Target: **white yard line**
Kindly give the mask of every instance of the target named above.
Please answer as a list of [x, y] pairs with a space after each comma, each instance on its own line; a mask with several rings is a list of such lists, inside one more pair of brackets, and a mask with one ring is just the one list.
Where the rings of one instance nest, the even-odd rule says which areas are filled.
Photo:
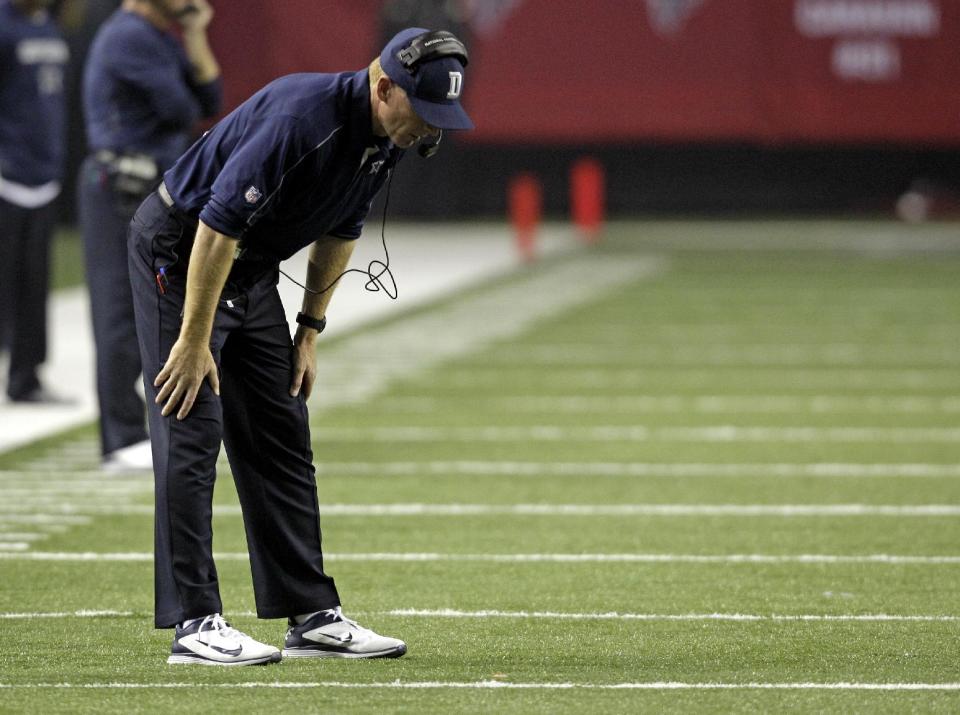
[[93, 490], [103, 487], [114, 487], [121, 486], [131, 488], [152, 487], [153, 481], [152, 473], [123, 472], [115, 474], [105, 474], [101, 469], [72, 469], [67, 471], [58, 469], [39, 468], [36, 462], [30, 462], [15, 470], [0, 470], [0, 485], [14, 487], [21, 485], [54, 486], [65, 485], [89, 488]]
[[[810, 414], [845, 413], [914, 414], [960, 413], [960, 397], [891, 396], [777, 395], [605, 395], [601, 396], [528, 394], [507, 397], [473, 398], [470, 404], [476, 409], [499, 411], [582, 413], [623, 413], [650, 412], [712, 414]], [[449, 399], [434, 397], [400, 397], [387, 398], [378, 403], [382, 410], [397, 410], [420, 413], [433, 413], [450, 405]]]
[[[317, 473], [323, 475], [408, 476], [528, 476], [571, 477], [594, 476], [627, 477], [791, 477], [858, 478], [889, 477], [951, 478], [960, 477], [960, 463], [863, 463], [841, 462], [789, 463], [556, 462], [462, 460], [458, 461], [316, 462]], [[128, 476], [129, 482], [117, 482], [122, 477], [112, 476], [104, 477], [101, 471], [76, 471], [66, 475], [59, 473], [55, 482], [41, 472], [9, 470], [0, 472], [0, 484], [5, 488], [32, 487], [54, 491], [62, 486], [95, 491], [103, 487], [116, 487], [122, 483], [125, 490], [147, 493], [153, 489], [152, 475]]]
[[[511, 366], [511, 374], [522, 373], [528, 386], [547, 387], [558, 390], [583, 389], [607, 389], [619, 392], [632, 389], [658, 387], [667, 384], [672, 389], [683, 387], [708, 391], [716, 389], [718, 374], [728, 379], [740, 377], [754, 389], [782, 389], [787, 385], [796, 390], [865, 389], [869, 391], [907, 389], [935, 389], [954, 392], [960, 391], [960, 377], [955, 369], [914, 367], [909, 369], [879, 368], [820, 367], [816, 369], [758, 369], [754, 367], [725, 366], [706, 369], [673, 365], [630, 368], [611, 366], [601, 368], [577, 367], [558, 365], [546, 371], [535, 365]], [[505, 367], [494, 368], [479, 365], [451, 370], [431, 379], [431, 384], [471, 389], [503, 385]]]
[[[467, 611], [454, 609], [394, 609], [386, 611], [350, 611], [353, 616], [384, 616], [409, 618], [498, 619], [522, 619], [587, 621], [600, 620], [631, 621], [664, 621], [771, 622], [824, 623], [841, 622], [903, 622], [907, 623], [944, 622], [960, 622], [960, 616], [952, 615], [843, 614], [754, 614], [732, 613], [687, 613], [675, 614], [600, 612], [589, 613], [542, 611], [512, 611], [490, 610]], [[65, 619], [70, 618], [149, 617], [146, 613], [115, 610], [78, 610], [55, 612], [14, 612], [0, 613], [0, 620]], [[228, 614], [234, 617], [257, 617], [255, 612], [246, 611]]]
[[[960, 556], [900, 555], [877, 554], [859, 555], [806, 554], [788, 555], [764, 554], [643, 554], [639, 553], [581, 554], [538, 553], [494, 554], [469, 554], [414, 552], [385, 552], [381, 553], [324, 553], [325, 560], [345, 562], [431, 562], [548, 563], [566, 563], [725, 564], [759, 564], [768, 565], [791, 564], [832, 565], [868, 564], [877, 565], [922, 565], [927, 566], [960, 565]], [[146, 562], [154, 560], [152, 552], [37, 552], [7, 553], [0, 551], [0, 560], [71, 562]], [[215, 559], [223, 561], [248, 561], [248, 554], [241, 552], [214, 553]]]
[[[274, 689], [287, 690], [336, 688], [341, 689], [403, 689], [422, 690], [453, 689], [463, 690], [484, 689], [507, 690], [735, 690], [794, 690], [917, 691], [960, 691], [960, 682], [925, 683], [913, 682], [692, 682], [667, 681], [602, 683], [548, 682], [513, 682], [494, 680], [468, 682], [454, 681], [404, 681], [398, 680], [383, 682], [343, 682], [339, 681], [291, 682], [264, 681], [227, 683], [205, 683], [202, 688], [230, 690]], [[196, 682], [112, 683], [62, 683], [0, 683], [0, 689], [11, 690], [197, 690]]]
[[713, 344], [679, 345], [635, 344], [626, 349], [612, 349], [607, 345], [587, 343], [540, 343], [535, 345], [508, 345], [489, 357], [490, 365], [545, 366], [607, 365], [612, 366], [661, 365], [678, 366], [767, 367], [806, 367], [820, 365], [835, 367], [893, 367], [910, 368], [917, 366], [940, 368], [957, 366], [959, 356], [954, 345], [915, 345], [898, 348], [889, 346], [879, 349], [876, 345], [864, 343], [840, 344]]
[[321, 504], [320, 511], [324, 516], [460, 516], [465, 515], [488, 516], [723, 516], [750, 517], [848, 517], [871, 516], [904, 517], [960, 517], [960, 505], [939, 504], [907, 506], [852, 504], [743, 504], [628, 504], [600, 505], [570, 504], [515, 504], [509, 505], [396, 503], [392, 504]]
[[30, 513], [26, 514], [8, 513], [4, 513], [0, 512], [0, 524], [19, 524], [50, 525], [58, 527], [62, 527], [68, 525], [84, 525], [89, 523], [93, 520], [89, 516], [49, 513]]
[[21, 620], [44, 619], [79, 618], [129, 617], [135, 615], [133, 611], [101, 610], [78, 610], [70, 612], [16, 612], [0, 613], [0, 620]]
[[506, 441], [535, 442], [617, 442], [664, 441], [726, 443], [773, 443], [780, 442], [803, 443], [960, 443], [960, 427], [930, 428], [890, 427], [778, 427], [715, 425], [696, 427], [653, 427], [644, 425], [574, 426], [551, 425], [507, 426], [482, 425], [469, 427], [413, 426], [352, 427], [348, 428], [319, 427], [313, 428], [313, 436], [320, 441], [365, 442], [501, 442]]
[[438, 475], [560, 477], [606, 476], [615, 477], [778, 477], [862, 478], [895, 477], [951, 478], [960, 477], [960, 464], [908, 463], [682, 463], [482, 461], [375, 462], [318, 462], [316, 466], [318, 475], [416, 476]]
[[[472, 504], [456, 503], [320, 504], [321, 516], [351, 516], [367, 518], [421, 516], [556, 516], [579, 517], [629, 516], [656, 517], [761, 517], [778, 518], [827, 517], [879, 517], [936, 518], [960, 516], [960, 505], [946, 504], [900, 505], [838, 504], [519, 504]], [[58, 507], [66, 514], [151, 516], [155, 513], [152, 505], [129, 504], [105, 505], [98, 499], [87, 501], [73, 501]], [[23, 504], [0, 506], [0, 517], [39, 505], [49, 512], [57, 511], [56, 498], [31, 500]], [[213, 507], [213, 515], [221, 517], [237, 517], [243, 514], [239, 505], [219, 505]]]
[[388, 616], [435, 618], [481, 618], [573, 620], [680, 621], [763, 622], [960, 622], [960, 616], [950, 615], [843, 614], [804, 614], [792, 615], [786, 614], [698, 613], [678, 614], [625, 613], [614, 612], [580, 613], [545, 611], [507, 611], [493, 610], [465, 611], [453, 609], [395, 609], [381, 613]]

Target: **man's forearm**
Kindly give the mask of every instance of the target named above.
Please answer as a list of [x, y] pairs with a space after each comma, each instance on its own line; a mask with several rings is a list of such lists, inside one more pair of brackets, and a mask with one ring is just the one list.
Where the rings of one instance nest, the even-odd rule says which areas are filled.
[[200, 221], [189, 263], [183, 321], [180, 333], [180, 338], [195, 344], [205, 344], [209, 342], [215, 315], [219, 299], [232, 265], [238, 241], [217, 232]]
[[186, 30], [183, 35], [183, 41], [186, 54], [194, 69], [194, 78], [198, 84], [205, 84], [211, 82], [219, 77], [222, 72], [209, 44], [207, 33], [205, 29], [199, 30]]
[[[325, 236], [314, 243], [310, 249], [306, 285], [314, 291], [319, 291], [331, 285], [347, 267], [355, 242], [330, 236]], [[318, 319], [324, 317], [336, 285], [318, 295], [305, 291], [301, 312]]]

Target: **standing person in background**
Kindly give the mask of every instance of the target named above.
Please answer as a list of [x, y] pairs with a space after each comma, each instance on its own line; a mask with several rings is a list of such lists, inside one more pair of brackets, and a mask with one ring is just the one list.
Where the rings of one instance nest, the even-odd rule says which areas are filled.
[[10, 355], [9, 378], [5, 391], [12, 402], [54, 403], [63, 401], [42, 386], [37, 372], [47, 353], [47, 330], [46, 309], [49, 274], [49, 248], [55, 220], [54, 200], [59, 196], [64, 160], [65, 128], [64, 69], [69, 57], [69, 50], [49, 12], [50, 0], [0, 0], [0, 317]]
[[[83, 80], [83, 100], [90, 155], [82, 166], [79, 184], [79, 215], [83, 237], [97, 357], [97, 390], [100, 412], [101, 448], [105, 470], [151, 469], [150, 445], [145, 425], [145, 404], [136, 390], [141, 370], [127, 262], [127, 228], [140, 203], [189, 144], [189, 132], [200, 118], [212, 117], [220, 111], [222, 93], [219, 66], [208, 42], [206, 30], [214, 14], [207, 0], [124, 0], [120, 8], [101, 26], [91, 47]], [[176, 24], [182, 29], [182, 44], [170, 31]]]

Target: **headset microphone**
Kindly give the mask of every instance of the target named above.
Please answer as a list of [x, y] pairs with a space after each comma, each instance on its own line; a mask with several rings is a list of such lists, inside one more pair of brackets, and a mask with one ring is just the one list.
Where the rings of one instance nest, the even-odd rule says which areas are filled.
[[439, 151], [439, 147], [442, 139], [443, 131], [438, 129], [437, 136], [425, 142], [421, 142], [418, 148], [418, 153], [421, 158], [431, 158]]

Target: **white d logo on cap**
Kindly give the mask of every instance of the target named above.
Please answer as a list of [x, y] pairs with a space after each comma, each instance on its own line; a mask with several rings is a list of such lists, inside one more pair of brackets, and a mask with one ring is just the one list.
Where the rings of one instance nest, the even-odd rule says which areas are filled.
[[447, 95], [447, 99], [456, 99], [460, 96], [462, 88], [462, 73], [458, 71], [449, 71], [450, 85]]

